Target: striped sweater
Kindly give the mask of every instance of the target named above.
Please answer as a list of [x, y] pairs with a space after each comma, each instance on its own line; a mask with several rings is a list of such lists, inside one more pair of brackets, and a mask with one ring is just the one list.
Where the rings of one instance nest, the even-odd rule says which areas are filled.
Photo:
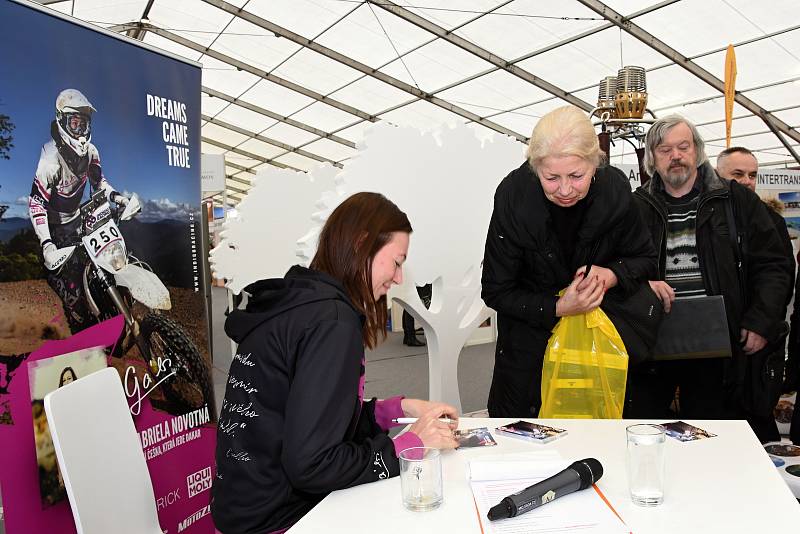
[[666, 260], [666, 280], [675, 290], [676, 298], [691, 298], [701, 296], [706, 294], [701, 272], [696, 243], [696, 222], [699, 193], [698, 189], [694, 189], [688, 194], [679, 198], [674, 198], [666, 194], [664, 195], [668, 212], [667, 223]]

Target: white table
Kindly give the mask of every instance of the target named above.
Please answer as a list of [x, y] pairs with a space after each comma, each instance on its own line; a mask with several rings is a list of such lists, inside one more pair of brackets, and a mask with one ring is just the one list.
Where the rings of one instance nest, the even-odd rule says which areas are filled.
[[506, 437], [494, 431], [495, 427], [511, 422], [515, 419], [465, 419], [460, 420], [460, 428], [488, 427], [497, 441], [497, 446], [448, 451], [443, 454], [444, 502], [437, 510], [422, 513], [408, 511], [402, 506], [399, 477], [332, 493], [292, 528], [290, 534], [317, 533], [437, 533], [480, 534], [481, 530], [466, 473], [467, 462], [472, 458], [553, 448], [566, 460], [596, 457], [604, 467], [604, 475], [597, 484], [634, 534], [677, 533], [704, 533], [793, 534], [800, 531], [800, 506], [745, 421], [686, 421], [718, 435], [714, 438], [682, 443], [668, 436], [666, 446], [666, 479], [664, 504], [649, 509], [634, 505], [629, 498], [625, 466], [625, 427], [636, 422], [665, 422], [660, 421], [602, 420], [541, 420], [542, 423], [567, 429], [569, 435], [544, 445]]

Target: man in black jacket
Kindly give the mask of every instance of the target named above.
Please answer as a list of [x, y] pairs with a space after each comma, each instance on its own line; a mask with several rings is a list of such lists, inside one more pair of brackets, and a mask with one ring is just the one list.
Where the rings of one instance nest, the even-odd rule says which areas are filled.
[[[720, 177], [729, 180], [733, 180], [756, 193], [756, 187], [758, 167], [758, 162], [753, 153], [749, 149], [742, 147], [730, 147], [720, 153], [717, 157], [717, 163], [716, 170]], [[785, 253], [794, 267], [794, 253], [786, 222], [782, 215], [783, 205], [776, 198], [772, 201], [764, 201], [768, 208], [768, 213], [778, 232]], [[787, 299], [791, 301], [791, 293]]]
[[[717, 157], [717, 171], [720, 177], [730, 180], [734, 180], [756, 193], [758, 162], [753, 153], [745, 147], [730, 147], [720, 153]], [[782, 214], [783, 206], [777, 199], [764, 200], [767, 210], [780, 237], [784, 251], [794, 270], [795, 262], [795, 256], [785, 220]], [[779, 440], [780, 436], [775, 419], [772, 415], [763, 417], [763, 436], [771, 441]], [[795, 347], [789, 347], [793, 357], [787, 362], [786, 379], [784, 383], [784, 391], [793, 389], [792, 384], [796, 371], [797, 362], [795, 356], [797, 351]], [[793, 316], [791, 333], [789, 337], [791, 345], [797, 345], [798, 336], [796, 320]], [[786, 352], [784, 343], [778, 342], [775, 351], [775, 357], [785, 359]], [[786, 306], [790, 303], [793, 292], [787, 294]]]
[[[713, 358], [659, 362], [639, 368], [629, 382], [629, 403], [625, 417], [669, 417], [667, 409], [680, 387], [680, 417], [700, 419], [747, 418], [760, 440], [768, 439], [760, 423], [769, 415], [779, 396], [783, 359], [771, 357], [785, 332], [781, 327], [792, 279], [792, 266], [783, 250], [779, 236], [763, 202], [752, 192], [736, 183], [721, 179], [707, 161], [703, 141], [695, 127], [679, 115], [670, 115], [655, 122], [646, 136], [645, 166], [652, 179], [635, 192], [635, 198], [659, 255], [659, 277], [650, 284], [668, 311], [674, 299], [723, 294], [733, 353], [730, 359]], [[729, 222], [731, 212], [735, 223], [735, 236]]]

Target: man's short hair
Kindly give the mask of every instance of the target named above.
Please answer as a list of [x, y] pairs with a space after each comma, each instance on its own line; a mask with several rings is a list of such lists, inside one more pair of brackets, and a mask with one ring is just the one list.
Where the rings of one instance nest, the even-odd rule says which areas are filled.
[[695, 125], [683, 117], [677, 114], [671, 114], [659, 119], [651, 126], [646, 135], [645, 142], [645, 157], [644, 162], [645, 170], [651, 177], [656, 173], [655, 162], [655, 149], [662, 143], [664, 138], [671, 129], [680, 124], [686, 124], [692, 134], [697, 156], [696, 163], [696, 167], [699, 167], [708, 160], [704, 148], [705, 143]]
[[757, 158], [755, 156], [752, 151], [744, 147], [736, 146], [725, 149], [717, 155], [717, 167], [719, 167], [721, 162], [730, 155], [736, 153], [740, 153], [752, 156], [757, 162]]

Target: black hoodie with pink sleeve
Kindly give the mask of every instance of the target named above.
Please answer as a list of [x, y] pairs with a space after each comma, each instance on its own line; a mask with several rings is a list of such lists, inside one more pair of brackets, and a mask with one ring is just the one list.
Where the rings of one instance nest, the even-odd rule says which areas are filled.
[[323, 273], [295, 266], [281, 279], [261, 280], [244, 289], [250, 296], [246, 310], [232, 311], [225, 324], [226, 333], [239, 345], [231, 365], [218, 425], [216, 459], [217, 471], [212, 490], [212, 514], [216, 527], [224, 534], [264, 534], [291, 526], [331, 491], [396, 476], [399, 472], [397, 450], [422, 444], [411, 432], [392, 440], [385, 432], [392, 417], [401, 417], [400, 398], [363, 402], [364, 349], [362, 339], [363, 320], [338, 281]]

